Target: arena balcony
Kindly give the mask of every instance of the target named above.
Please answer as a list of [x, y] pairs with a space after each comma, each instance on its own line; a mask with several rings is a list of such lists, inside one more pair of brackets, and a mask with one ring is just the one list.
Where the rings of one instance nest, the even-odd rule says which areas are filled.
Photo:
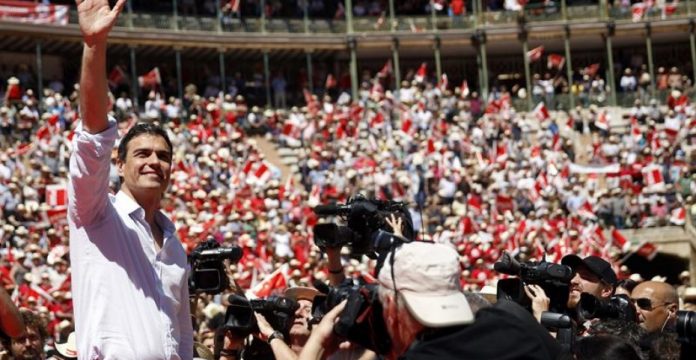
[[[177, 61], [177, 78], [183, 73], [193, 72], [202, 64], [219, 62], [220, 74], [225, 79], [225, 69], [234, 64], [236, 69], [250, 72], [253, 66], [263, 63], [264, 78], [268, 81], [271, 72], [304, 69], [310, 76], [318, 62], [327, 63], [326, 67], [349, 72], [353, 95], [357, 91], [362, 70], [377, 71], [388, 58], [394, 60], [394, 87], [398, 88], [400, 75], [426, 61], [432, 63], [433, 75], [439, 79], [442, 73], [457, 74], [449, 79], [453, 84], [465, 78], [484, 95], [495, 85], [513, 81], [530, 84], [532, 73], [545, 71], [543, 65], [526, 63], [524, 53], [541, 46], [549, 53], [565, 54], [569, 79], [576, 69], [596, 63], [601, 64], [608, 84], [617, 84], [617, 78], [609, 64], [631, 61], [632, 57], [640, 57], [654, 75], [658, 66], [682, 65], [685, 73], [696, 73], [693, 13], [696, 9], [693, 0], [669, 3], [661, 8], [644, 9], [637, 17], [635, 8], [612, 8], [607, 3], [566, 6], [564, 0], [547, 5], [530, 3], [520, 11], [478, 11], [482, 1], [473, 1], [474, 10], [460, 17], [437, 14], [405, 15], [385, 10], [380, 16], [354, 17], [350, 11], [342, 19], [304, 16], [287, 17], [243, 16], [218, 10], [217, 14], [196, 16], [179, 12], [177, 5], [169, 6], [171, 12], [140, 10], [127, 6], [111, 36], [110, 61], [130, 64], [133, 73], [141, 73], [152, 64]], [[0, 52], [9, 53], [55, 55], [67, 60], [80, 55], [81, 43], [74, 4], [70, 2], [66, 25], [36, 25], [0, 19]], [[627, 104], [613, 91], [609, 97], [609, 104]], [[345, 0], [345, 8], [352, 8], [351, 0]], [[179, 95], [184, 90], [179, 79]], [[653, 52], [661, 55], [653, 60]], [[572, 96], [567, 105], [573, 106]]]

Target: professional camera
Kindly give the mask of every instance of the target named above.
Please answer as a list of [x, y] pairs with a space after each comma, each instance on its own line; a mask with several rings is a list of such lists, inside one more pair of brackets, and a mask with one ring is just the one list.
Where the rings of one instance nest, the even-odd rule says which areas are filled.
[[676, 329], [678, 337], [681, 342], [696, 345], [696, 312], [692, 311], [687, 311], [681, 310], [677, 312]]
[[243, 296], [233, 294], [228, 297], [229, 304], [225, 317], [225, 327], [230, 330], [234, 331], [241, 336], [245, 336], [259, 331], [254, 312], [261, 314], [273, 328], [281, 332], [287, 336], [290, 329], [293, 323], [294, 315], [299, 307], [297, 302], [289, 298], [277, 296], [271, 296], [265, 299], [255, 299], [249, 300]]
[[382, 306], [378, 298], [378, 284], [366, 284], [362, 281], [355, 282], [348, 278], [340, 286], [332, 288], [322, 283], [314, 284], [323, 295], [317, 295], [313, 301], [312, 314], [312, 323], [318, 323], [324, 315], [343, 300], [347, 300], [346, 305], [334, 326], [334, 332], [341, 337], [347, 339], [379, 354], [387, 354], [391, 347], [391, 343], [382, 314]]
[[630, 298], [625, 295], [615, 295], [606, 301], [587, 293], [582, 293], [577, 309], [582, 319], [593, 319], [597, 318], [602, 319], [619, 319], [631, 322], [636, 322], [637, 318], [636, 308]]
[[238, 262], [242, 256], [242, 250], [238, 247], [222, 247], [212, 238], [210, 238], [193, 249], [188, 258], [191, 269], [188, 281], [189, 293], [192, 296], [198, 293], [218, 294], [229, 287], [229, 281], [225, 269], [224, 260], [228, 259], [233, 263]]
[[512, 257], [505, 251], [500, 258], [494, 265], [494, 269], [500, 273], [517, 276], [518, 278], [503, 279], [498, 282], [497, 289], [497, 297], [500, 299], [507, 299], [515, 302], [531, 310], [531, 301], [526, 295], [524, 291], [523, 286], [527, 284], [535, 284], [541, 286], [550, 300], [550, 304], [549, 311], [559, 313], [566, 313], [566, 305], [568, 300], [569, 288], [569, 284], [573, 276], [573, 271], [569, 266], [542, 261], [540, 262], [534, 262], [520, 263]]
[[[321, 249], [350, 245], [352, 255], [360, 255], [364, 254], [371, 258], [376, 258], [381, 250], [390, 248], [397, 242], [407, 242], [413, 240], [414, 236], [412, 220], [404, 202], [399, 202], [368, 199], [359, 194], [352, 198], [345, 204], [321, 205], [314, 208], [316, 214], [322, 216], [343, 216], [346, 220], [348, 226], [341, 226], [331, 223], [319, 224], [314, 227], [315, 242]], [[399, 238], [384, 230], [390, 228], [385, 219], [392, 214], [403, 218], [403, 238]]]

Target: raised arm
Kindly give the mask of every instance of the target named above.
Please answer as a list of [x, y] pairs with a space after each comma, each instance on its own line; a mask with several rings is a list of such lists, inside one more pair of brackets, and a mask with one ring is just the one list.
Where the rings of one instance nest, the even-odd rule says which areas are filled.
[[80, 84], [80, 114], [83, 124], [83, 128], [88, 132], [93, 134], [100, 133], [108, 127], [107, 115], [108, 111], [107, 83], [106, 78], [106, 50], [108, 34], [115, 23], [118, 16], [126, 3], [126, 0], [119, 0], [112, 9], [109, 5], [108, 0], [76, 0], [80, 29], [82, 33], [84, 42]]

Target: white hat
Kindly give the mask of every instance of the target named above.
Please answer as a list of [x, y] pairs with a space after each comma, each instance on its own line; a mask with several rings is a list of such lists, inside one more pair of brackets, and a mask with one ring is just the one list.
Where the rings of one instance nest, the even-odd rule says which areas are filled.
[[55, 347], [58, 353], [62, 356], [69, 359], [77, 359], [78, 356], [77, 351], [75, 337], [75, 333], [71, 332], [68, 337], [67, 341], [64, 343], [56, 343]]
[[445, 327], [462, 324], [468, 324], [474, 322], [474, 317], [470, 307], [462, 291], [460, 283], [460, 270], [459, 257], [455, 249], [446, 245], [421, 242], [412, 242], [401, 246], [396, 252], [394, 262], [394, 280], [392, 277], [391, 254], [386, 258], [385, 263], [379, 274], [380, 285], [392, 290], [396, 289], [402, 296], [410, 313], [418, 322], [427, 327]]

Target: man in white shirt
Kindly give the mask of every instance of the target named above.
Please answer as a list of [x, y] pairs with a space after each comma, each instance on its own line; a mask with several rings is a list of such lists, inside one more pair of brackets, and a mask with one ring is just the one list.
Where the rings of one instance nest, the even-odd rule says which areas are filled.
[[175, 234], [174, 224], [160, 211], [160, 201], [169, 184], [172, 161], [172, 146], [164, 130], [151, 124], [136, 124], [119, 143], [118, 175], [122, 178], [122, 190], [116, 195], [109, 194], [108, 185], [111, 152], [118, 134], [116, 124], [107, 120], [106, 50], [108, 34], [126, 2], [121, 0], [111, 10], [107, 0], [77, 0], [79, 20], [84, 42], [81, 77], [81, 94], [80, 101], [81, 123], [75, 134], [70, 162], [69, 195], [70, 251], [72, 269], [72, 285], [76, 335], [79, 359], [167, 359], [190, 360], [193, 356], [193, 335], [188, 298], [188, 274], [186, 254]]

